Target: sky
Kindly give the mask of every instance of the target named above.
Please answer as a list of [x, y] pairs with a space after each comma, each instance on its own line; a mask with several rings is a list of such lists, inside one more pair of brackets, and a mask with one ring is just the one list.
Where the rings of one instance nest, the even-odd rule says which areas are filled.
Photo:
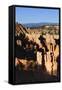
[[59, 23], [59, 10], [57, 9], [52, 9], [38, 8], [34, 8], [20, 7], [16, 7], [16, 22], [23, 24], [30, 23]]

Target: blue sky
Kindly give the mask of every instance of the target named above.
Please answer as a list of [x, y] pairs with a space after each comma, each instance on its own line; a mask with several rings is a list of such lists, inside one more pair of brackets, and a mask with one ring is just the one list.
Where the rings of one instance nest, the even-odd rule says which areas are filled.
[[16, 7], [16, 22], [21, 23], [59, 23], [59, 10], [57, 9], [44, 9], [46, 8], [42, 9], [44, 8], [39, 9], [41, 8], [30, 8], [24, 7], [26, 8], [22, 7]]

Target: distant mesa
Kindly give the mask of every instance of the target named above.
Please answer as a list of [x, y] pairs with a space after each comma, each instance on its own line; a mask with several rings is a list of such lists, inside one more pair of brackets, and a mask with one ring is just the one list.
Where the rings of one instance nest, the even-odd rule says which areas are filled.
[[56, 23], [26, 23], [28, 24], [23, 24], [25, 27], [30, 28], [40, 28], [44, 26], [58, 26], [60, 24]]

